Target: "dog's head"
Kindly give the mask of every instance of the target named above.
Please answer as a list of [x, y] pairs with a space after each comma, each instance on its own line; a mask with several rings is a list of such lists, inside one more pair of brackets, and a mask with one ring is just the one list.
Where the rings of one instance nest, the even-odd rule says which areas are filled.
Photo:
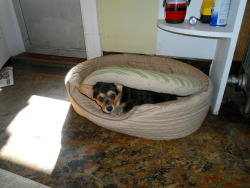
[[101, 82], [97, 82], [94, 86], [90, 85], [82, 84], [78, 86], [78, 90], [83, 94], [90, 98], [90, 99], [95, 100], [98, 105], [100, 106], [103, 111], [107, 113], [117, 114], [120, 112], [117, 112], [119, 104], [120, 104], [120, 97], [121, 99], [123, 85], [119, 84], [107, 83]]

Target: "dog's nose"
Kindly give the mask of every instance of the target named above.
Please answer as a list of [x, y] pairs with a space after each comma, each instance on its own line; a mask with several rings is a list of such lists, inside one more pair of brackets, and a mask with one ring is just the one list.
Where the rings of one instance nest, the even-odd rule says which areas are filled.
[[113, 110], [113, 107], [111, 106], [107, 106], [106, 109], [109, 113], [110, 112]]

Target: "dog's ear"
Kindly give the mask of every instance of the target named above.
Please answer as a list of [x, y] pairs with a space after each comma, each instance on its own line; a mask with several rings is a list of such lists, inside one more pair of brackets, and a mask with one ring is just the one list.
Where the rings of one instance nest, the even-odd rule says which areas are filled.
[[122, 84], [114, 83], [114, 85], [118, 88], [116, 89], [120, 92], [122, 92], [123, 88], [123, 85]]
[[93, 92], [94, 94], [93, 86], [91, 85], [82, 84], [78, 86], [78, 90], [83, 94], [92, 99], [93, 99]]

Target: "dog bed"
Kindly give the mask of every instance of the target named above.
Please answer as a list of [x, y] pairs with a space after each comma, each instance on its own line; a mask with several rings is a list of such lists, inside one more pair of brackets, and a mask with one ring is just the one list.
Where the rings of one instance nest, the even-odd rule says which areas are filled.
[[[113, 55], [105, 56], [89, 60], [79, 64], [70, 70], [65, 79], [65, 83], [68, 94], [73, 107], [77, 113], [87, 118], [96, 124], [105, 128], [122, 133], [134, 136], [156, 140], [167, 140], [180, 138], [188, 135], [194, 132], [200, 127], [206, 116], [210, 106], [212, 88], [212, 84], [209, 78], [199, 70], [189, 65], [173, 59], [164, 57], [127, 54], [121, 55]], [[92, 73], [97, 70], [112, 66], [114, 65], [125, 66], [131, 66], [146, 70], [169, 74], [179, 74], [194, 77], [200, 80], [202, 87], [195, 94], [172, 101], [156, 104], [146, 104], [134, 107], [131, 111], [123, 115], [119, 116], [104, 113], [96, 103], [79, 92], [77, 88]], [[136, 80], [133, 81], [137, 84]]]

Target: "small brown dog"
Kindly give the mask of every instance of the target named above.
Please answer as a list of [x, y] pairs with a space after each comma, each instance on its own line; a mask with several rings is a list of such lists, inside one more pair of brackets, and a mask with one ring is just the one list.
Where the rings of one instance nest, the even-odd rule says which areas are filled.
[[143, 90], [139, 90], [127, 87], [120, 84], [107, 83], [103, 82], [98, 82], [94, 85], [89, 85], [83, 84], [79, 85], [78, 89], [81, 93], [85, 95], [91, 99], [96, 101], [96, 103], [100, 106], [103, 111], [107, 113], [111, 113], [116, 115], [120, 115], [129, 111], [135, 106], [146, 104], [154, 104], [178, 99], [176, 95], [166, 94]]

